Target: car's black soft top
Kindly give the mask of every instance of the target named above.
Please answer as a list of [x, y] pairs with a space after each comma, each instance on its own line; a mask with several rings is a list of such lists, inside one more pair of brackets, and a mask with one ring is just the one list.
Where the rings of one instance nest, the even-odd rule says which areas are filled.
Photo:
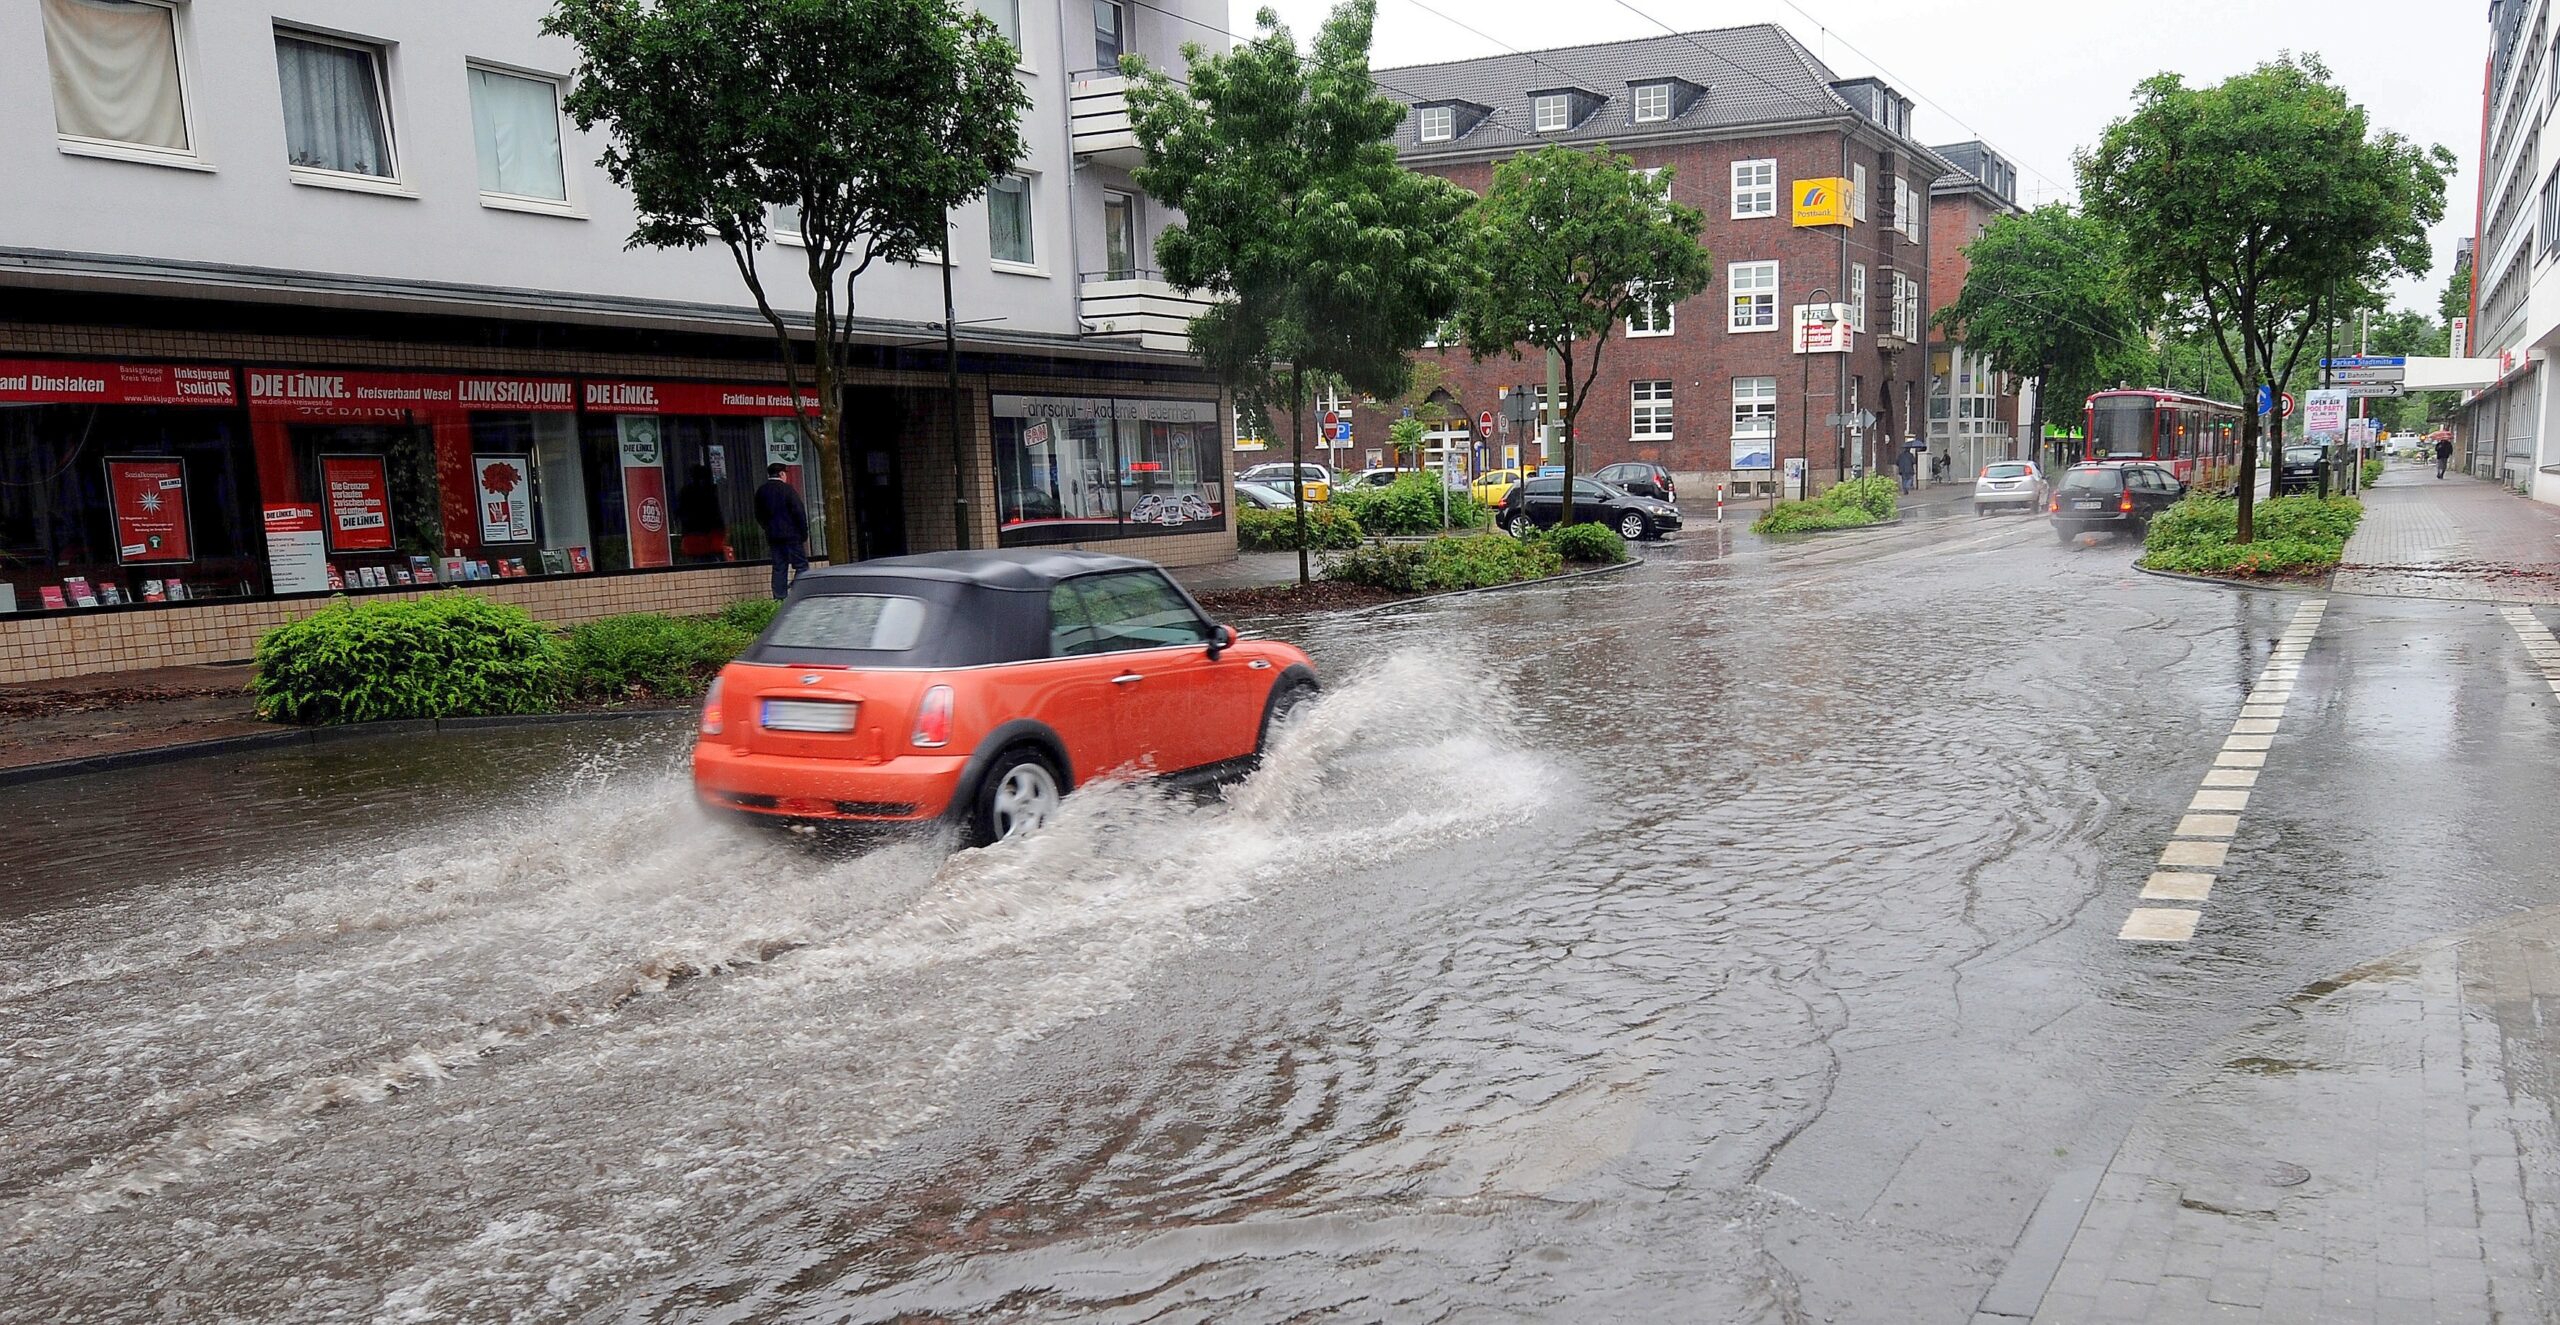
[[742, 661], [771, 665], [826, 665], [865, 668], [947, 668], [1027, 661], [1048, 656], [1050, 641], [1050, 592], [1063, 580], [1099, 572], [1132, 571], [1162, 572], [1154, 563], [1130, 557], [1062, 549], [1026, 548], [935, 553], [873, 560], [809, 571], [794, 582], [786, 608], [813, 597], [837, 594], [877, 594], [921, 599], [932, 614], [914, 648], [896, 652], [780, 646], [769, 628], [742, 657]]
[[847, 588], [830, 582], [839, 580], [915, 579], [1011, 591], [1045, 593], [1066, 578], [1103, 571], [1156, 569], [1153, 563], [1128, 557], [1063, 549], [1024, 548], [1020, 549], [943, 552], [872, 560], [811, 571], [799, 580], [813, 593], [840, 592]]

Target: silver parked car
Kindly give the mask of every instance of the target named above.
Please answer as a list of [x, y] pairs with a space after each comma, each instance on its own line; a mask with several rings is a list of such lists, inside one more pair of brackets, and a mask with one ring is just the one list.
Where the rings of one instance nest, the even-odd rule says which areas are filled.
[[2008, 509], [2030, 514], [2042, 511], [2048, 496], [2047, 484], [2037, 464], [2031, 461], [1995, 461], [1985, 466], [1978, 477], [1973, 501], [1977, 515], [1989, 515], [1993, 510]]

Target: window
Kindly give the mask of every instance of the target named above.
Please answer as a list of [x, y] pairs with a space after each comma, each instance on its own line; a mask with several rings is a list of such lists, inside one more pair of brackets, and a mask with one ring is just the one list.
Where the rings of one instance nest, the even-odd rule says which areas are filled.
[[1022, 58], [1021, 52], [1020, 9], [1019, 0], [972, 0], [975, 10], [993, 21], [1002, 36], [1016, 47], [1018, 60]]
[[1123, 5], [1117, 0], [1094, 0], [1093, 6], [1097, 68], [1116, 68], [1126, 48]]
[[1640, 85], [1634, 89], [1634, 122], [1641, 124], [1667, 121], [1672, 117], [1673, 98], [1671, 85], [1666, 82]]
[[1210, 639], [1210, 627], [1159, 571], [1113, 572], [1081, 577], [1058, 586], [1052, 593], [1052, 655], [1065, 656], [1195, 645]]
[[175, 11], [167, 5], [129, 0], [42, 0], [41, 17], [49, 59], [57, 134], [65, 151], [191, 163], [194, 152], [185, 99]]
[[921, 639], [930, 612], [925, 602], [913, 597], [877, 594], [821, 593], [802, 598], [787, 607], [764, 642], [767, 648], [839, 650], [861, 652], [904, 652], [913, 650]]
[[2544, 260], [2560, 253], [2560, 170], [2556, 170], [2546, 182], [2540, 195], [2536, 239]]
[[397, 179], [386, 102], [381, 51], [375, 47], [279, 31], [275, 38], [289, 161], [295, 171], [390, 181]]
[[1417, 118], [1419, 140], [1426, 143], [1451, 141], [1454, 136], [1454, 108], [1446, 106], [1430, 106], [1419, 108]]
[[468, 71], [481, 191], [483, 195], [566, 203], [557, 84], [553, 81], [473, 66]]
[[1862, 335], [1868, 331], [1869, 301], [1866, 264], [1853, 262], [1850, 271], [1850, 318], [1853, 329]]
[[1728, 269], [1731, 300], [1729, 332], [1774, 331], [1778, 324], [1776, 301], [1779, 279], [1779, 264], [1773, 261], [1732, 263]]
[[1028, 267], [1035, 263], [1031, 199], [1031, 181], [1022, 175], [1004, 175], [992, 182], [988, 192], [991, 256], [996, 263]]
[[1104, 191], [1104, 213], [1107, 278], [1117, 280], [1134, 278], [1138, 273], [1137, 200], [1134, 195], [1116, 191]]
[[1732, 217], [1737, 218], [1774, 217], [1777, 213], [1776, 165], [1775, 160], [1738, 161], [1732, 165]]
[[1776, 433], [1777, 389], [1775, 376], [1739, 377], [1733, 380], [1733, 435], [1737, 438], [1774, 438]]
[[1911, 232], [1910, 214], [1912, 206], [1912, 194], [1904, 177], [1896, 176], [1893, 181], [1894, 195], [1894, 207], [1892, 228], [1908, 236]]
[[1540, 133], [1561, 132], [1572, 127], [1570, 99], [1567, 94], [1542, 94], [1533, 98], [1533, 121], [1535, 130]]
[[1213, 401], [996, 395], [991, 408], [1000, 545], [1014, 547], [1214, 531], [1223, 527], [1227, 493], [1223, 470], [1225, 412]]
[[1639, 380], [1631, 384], [1632, 436], [1636, 438], [1669, 438], [1673, 431], [1673, 383], [1669, 380]]
[[1855, 222], [1864, 223], [1869, 220], [1868, 187], [1868, 171], [1864, 164], [1855, 164], [1852, 168], [1852, 211]]
[[1648, 294], [1627, 319], [1627, 335], [1635, 337], [1672, 335], [1674, 326], [1674, 304], [1657, 299]]

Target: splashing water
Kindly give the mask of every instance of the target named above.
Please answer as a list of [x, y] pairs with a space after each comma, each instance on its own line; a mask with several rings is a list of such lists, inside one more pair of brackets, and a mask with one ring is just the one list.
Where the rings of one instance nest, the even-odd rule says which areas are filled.
[[184, 1257], [195, 1288], [163, 1302], [210, 1317], [434, 1318], [559, 1315], [595, 1305], [619, 1283], [688, 1253], [687, 1231], [889, 1143], [935, 1117], [957, 1083], [1015, 1046], [1124, 1004], [1165, 959], [1211, 937], [1219, 915], [1281, 890], [1469, 837], [1552, 796], [1560, 770], [1502, 740], [1505, 687], [1464, 654], [1410, 649], [1390, 655], [1294, 714], [1261, 768], [1213, 803], [1142, 784], [1102, 783], [1076, 793], [1042, 834], [977, 852], [909, 842], [838, 860], [704, 818], [664, 747], [546, 775], [552, 794], [513, 810], [470, 809], [403, 840], [311, 842], [302, 862], [221, 882], [187, 881], [131, 899], [73, 951], [36, 922], [0, 926], [0, 1042], [13, 1064], [1, 1083], [0, 1318], [111, 1315]]

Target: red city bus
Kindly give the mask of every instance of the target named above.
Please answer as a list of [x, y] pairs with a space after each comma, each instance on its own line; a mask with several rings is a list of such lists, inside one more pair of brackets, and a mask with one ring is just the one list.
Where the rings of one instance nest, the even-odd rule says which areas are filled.
[[2100, 391], [2088, 397], [2085, 409], [2086, 437], [2083, 454], [2085, 460], [2153, 460], [2171, 469], [2181, 481], [2200, 486], [2215, 486], [2238, 467], [2242, 412], [2239, 406], [2158, 388]]

